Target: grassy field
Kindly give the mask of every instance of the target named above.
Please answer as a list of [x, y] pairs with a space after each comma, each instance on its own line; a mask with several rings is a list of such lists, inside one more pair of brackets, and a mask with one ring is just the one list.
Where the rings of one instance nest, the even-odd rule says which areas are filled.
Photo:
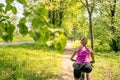
[[120, 52], [117, 53], [113, 52], [96, 52], [95, 55], [96, 63], [94, 65], [92, 73], [91, 73], [93, 80], [120, 80]]
[[44, 47], [44, 48], [38, 44], [22, 44], [20, 45], [16, 45], [0, 47], [0, 80], [54, 80], [55, 77], [60, 74], [61, 70], [61, 66], [62, 54], [59, 54], [57, 51], [50, 49]]
[[[59, 53], [59, 52], [52, 49], [51, 48], [43, 47], [39, 44], [33, 43], [29, 44], [14, 45], [8, 46], [1, 46], [0, 49], [0, 80], [52, 80], [59, 75], [60, 75], [61, 71], [62, 54]], [[106, 46], [105, 48], [102, 46], [98, 45], [96, 46], [95, 47], [95, 58], [96, 62], [94, 65], [93, 70], [91, 74], [92, 78], [92, 80], [120, 80], [120, 52], [116, 53], [109, 50], [109, 47]], [[79, 41], [77, 43], [73, 43], [76, 47], [77, 45], [78, 47]]]

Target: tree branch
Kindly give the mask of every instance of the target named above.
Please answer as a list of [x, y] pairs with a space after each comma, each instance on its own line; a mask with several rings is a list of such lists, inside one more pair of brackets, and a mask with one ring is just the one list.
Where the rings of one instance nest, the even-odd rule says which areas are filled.
[[93, 5], [91, 9], [91, 14], [93, 11], [95, 6], [95, 2], [97, 1], [93, 0], [93, 4], [92, 2]]
[[88, 0], [85, 0], [86, 4], [86, 7], [88, 11], [88, 13], [92, 13], [91, 12], [89, 8]]
[[82, 1], [84, 0], [80, 0], [80, 1], [86, 8], [86, 4]]

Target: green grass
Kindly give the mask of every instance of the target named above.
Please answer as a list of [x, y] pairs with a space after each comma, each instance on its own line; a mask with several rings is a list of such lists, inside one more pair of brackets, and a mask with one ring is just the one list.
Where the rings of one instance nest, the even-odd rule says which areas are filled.
[[[52, 80], [59, 75], [60, 75], [61, 71], [62, 54], [58, 54], [60, 53], [50, 48], [44, 47], [39, 44], [31, 43], [33, 44], [25, 44], [8, 46], [0, 47], [0, 80]], [[91, 74], [92, 78], [92, 80], [120, 80], [120, 52], [117, 53], [113, 52], [111, 52], [107, 47], [107, 51], [105, 51], [104, 47], [100, 47], [100, 45], [98, 45], [94, 48], [96, 49], [94, 55], [95, 53], [95, 58], [96, 62], [94, 65], [94, 66], [93, 70]], [[74, 43], [76, 47], [79, 44]], [[79, 42], [80, 41], [76, 42], [79, 43]]]
[[13, 41], [24, 41], [29, 40], [33, 40], [33, 38], [28, 35], [24, 36], [20, 35], [18, 36], [14, 36]]
[[61, 65], [62, 55], [60, 54], [56, 51], [51, 49], [49, 49], [38, 44], [22, 44], [20, 45], [16, 45], [0, 47], [0, 80], [55, 80], [53, 79], [61, 73]]
[[92, 73], [91, 73], [93, 80], [120, 80], [120, 52], [118, 53], [113, 52], [107, 53], [103, 52], [105, 53], [101, 52], [103, 53], [96, 52], [98, 53], [95, 53], [95, 57], [96, 63], [95, 62], [94, 67]]

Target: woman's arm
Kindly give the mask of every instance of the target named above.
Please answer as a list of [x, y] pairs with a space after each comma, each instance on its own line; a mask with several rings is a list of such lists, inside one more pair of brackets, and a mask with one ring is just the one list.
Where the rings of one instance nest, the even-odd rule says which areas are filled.
[[77, 51], [76, 49], [70, 58], [71, 61], [76, 61], [73, 59], [77, 52]]

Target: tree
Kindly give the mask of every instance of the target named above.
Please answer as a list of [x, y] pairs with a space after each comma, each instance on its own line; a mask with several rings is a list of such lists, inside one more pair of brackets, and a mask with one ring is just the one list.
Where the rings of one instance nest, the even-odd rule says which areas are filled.
[[62, 24], [61, 27], [64, 28], [65, 32], [65, 34], [68, 38], [68, 39], [76, 41], [74, 40], [79, 39], [80, 39], [82, 35], [83, 33], [84, 35], [84, 28], [86, 30], [87, 29], [85, 25], [87, 24], [83, 22], [85, 22], [85, 18], [84, 13], [85, 13], [85, 9], [82, 5], [81, 3], [80, 3], [76, 0], [63, 0], [62, 4], [63, 12]]
[[[52, 14], [54, 17], [54, 19], [52, 18], [54, 22], [52, 23], [53, 24], [49, 23], [48, 11], [49, 11], [48, 5], [49, 6], [48, 4], [50, 4], [49, 2], [44, 0], [45, 1], [28, 0], [29, 1], [25, 0], [17, 0], [17, 1], [23, 5], [24, 10], [23, 17], [20, 19], [18, 24], [17, 25], [18, 29], [19, 28], [20, 35], [21, 34], [24, 36], [28, 34], [29, 33], [32, 38], [33, 36], [33, 39], [37, 42], [41, 43], [41, 45], [46, 46], [44, 45], [54, 46], [54, 48], [59, 49], [57, 50], [63, 51], [64, 48], [66, 44], [66, 38], [64, 34], [63, 35], [64, 31], [60, 29], [55, 29], [58, 28], [54, 26], [61, 25], [62, 18], [60, 15], [59, 17], [56, 11], [55, 10], [54, 14]], [[13, 25], [11, 20], [9, 20], [10, 16], [10, 15], [5, 16], [7, 15], [5, 14], [8, 14], [9, 10], [10, 12], [11, 10], [14, 15], [15, 13], [16, 15], [17, 11], [16, 7], [12, 5], [16, 0], [10, 0], [6, 0], [6, 5], [7, 3], [6, 7], [5, 5], [1, 3], [0, 6], [0, 34], [1, 38], [7, 42], [10, 41], [12, 41], [13, 37], [13, 33], [15, 29], [15, 25], [14, 24]], [[59, 8], [59, 5], [57, 3], [61, 4], [61, 1], [60, 3], [55, 1], [54, 4], [58, 5]], [[28, 23], [32, 25], [29, 26], [25, 25]], [[31, 1], [35, 3], [36, 4], [31, 3], [27, 3], [30, 2], [31, 2]], [[54, 9], [56, 10], [60, 9], [58, 8]], [[59, 21], [57, 24], [57, 20]], [[30, 30], [27, 29], [29, 28]], [[60, 13], [61, 15], [61, 12]]]
[[24, 5], [26, 4], [25, 0], [5, 0], [6, 4], [5, 6], [3, 3], [0, 3], [0, 36], [4, 41], [9, 42], [7, 41], [12, 41], [13, 39], [13, 34], [15, 29], [15, 25], [13, 24], [11, 20], [12, 16], [10, 14], [16, 15], [17, 13], [17, 8], [13, 5], [12, 4], [16, 1]]
[[91, 48], [94, 49], [94, 45], [93, 34], [93, 29], [92, 20], [93, 12], [95, 5], [96, 0], [85, 0], [85, 2], [84, 2], [81, 0], [80, 1], [86, 8], [88, 12], [89, 18], [89, 27], [91, 40]]
[[[63, 35], [64, 31], [62, 29], [62, 27], [61, 29], [59, 25], [60, 23], [59, 14], [57, 12], [59, 9], [59, 3], [60, 5], [59, 1], [53, 1], [49, 0], [51, 1], [43, 1], [39, 2], [39, 0], [37, 4], [31, 4], [35, 2], [34, 1], [31, 3], [30, 3], [26, 6], [25, 7], [25, 12], [24, 14], [27, 18], [32, 27], [31, 26], [31, 30], [29, 32], [30, 36], [34, 38], [33, 39], [37, 42], [42, 43], [40, 44], [44, 46], [47, 45], [52, 46], [57, 49], [61, 51], [63, 50], [66, 44], [66, 38], [64, 34]], [[56, 8], [55, 6], [56, 4]]]
[[[96, 37], [98, 38], [100, 42], [99, 44], [103, 46], [103, 45], [107, 46], [106, 45], [111, 47], [112, 50], [115, 50], [113, 49], [112, 48], [115, 48], [116, 45], [116, 43], [118, 47], [119, 41], [120, 40], [116, 37], [119, 37], [120, 33], [118, 32], [120, 32], [119, 23], [120, 22], [118, 17], [120, 16], [119, 14], [120, 10], [119, 6], [118, 8], [119, 4], [119, 0], [109, 0], [103, 1], [99, 0], [96, 9], [95, 7], [95, 11], [94, 13], [98, 15], [94, 18], [94, 23], [95, 29], [94, 27], [95, 37]], [[117, 46], [116, 48], [117, 50]]]
[[49, 6], [48, 15], [50, 19], [50, 21], [48, 21], [56, 27], [60, 27], [62, 23], [63, 14], [63, 10], [62, 5], [63, 1], [61, 0], [50, 0], [49, 4], [48, 8]]
[[117, 0], [111, 0], [110, 3], [110, 14], [111, 20], [110, 18], [111, 22], [111, 29], [113, 33], [114, 35], [115, 33], [114, 38], [113, 37], [110, 43], [111, 49], [117, 52], [118, 52], [119, 49], [120, 51], [120, 43], [119, 45], [120, 39], [120, 35], [116, 35], [117, 30], [116, 32], [115, 21], [115, 16], [117, 3]]

